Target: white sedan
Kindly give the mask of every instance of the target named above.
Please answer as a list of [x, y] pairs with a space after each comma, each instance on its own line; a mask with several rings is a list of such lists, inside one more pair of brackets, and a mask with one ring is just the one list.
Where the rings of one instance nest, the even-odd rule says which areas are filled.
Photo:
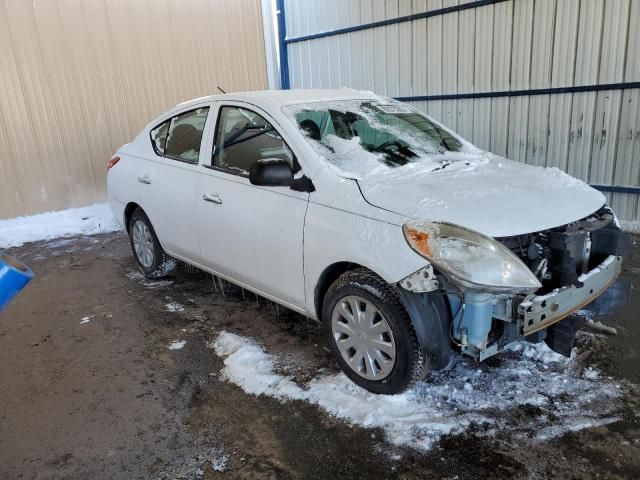
[[480, 360], [502, 351], [516, 340], [545, 341], [553, 349], [568, 356], [579, 322], [571, 314], [600, 295], [619, 276], [626, 240], [600, 192], [556, 169], [525, 166], [478, 149], [442, 125], [405, 104], [366, 92], [341, 89], [251, 92], [206, 97], [183, 103], [152, 121], [131, 143], [123, 146], [109, 162], [108, 191], [113, 212], [130, 235], [133, 253], [141, 270], [152, 279], [168, 275], [178, 259], [223, 278], [293, 310], [324, 323], [330, 347], [343, 371], [357, 384], [373, 392], [391, 394], [405, 390], [431, 370], [445, 367], [456, 350]]

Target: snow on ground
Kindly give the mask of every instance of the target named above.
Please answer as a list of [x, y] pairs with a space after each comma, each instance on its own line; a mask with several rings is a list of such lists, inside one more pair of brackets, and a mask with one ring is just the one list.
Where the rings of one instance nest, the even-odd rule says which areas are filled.
[[[570, 369], [572, 362], [551, 352], [546, 346], [524, 345], [516, 349], [522, 352], [504, 355], [499, 366], [475, 365], [462, 357], [450, 370], [432, 374], [409, 391], [395, 396], [374, 395], [356, 386], [344, 374], [320, 375], [302, 387], [289, 377], [275, 372], [276, 358], [250, 339], [223, 331], [211, 345], [224, 360], [223, 377], [252, 395], [264, 395], [282, 400], [301, 400], [317, 405], [329, 413], [352, 424], [368, 428], [382, 428], [389, 441], [395, 445], [427, 450], [443, 435], [463, 432], [473, 424], [483, 425], [486, 434], [507, 430], [524, 437], [548, 438], [567, 432], [614, 421], [615, 401], [621, 394], [620, 386], [599, 376], [591, 368], [582, 376]], [[521, 409], [535, 409], [538, 413], [525, 421], [516, 420]]]
[[120, 226], [115, 220], [108, 204], [96, 204], [86, 207], [46, 213], [5, 220], [0, 220], [0, 248], [6, 248], [17, 247], [30, 242], [40, 241], [78, 235], [92, 235], [111, 232], [120, 230]]
[[162, 467], [162, 473], [156, 478], [179, 479], [199, 479], [204, 477], [206, 465], [209, 465], [211, 469], [217, 472], [225, 472], [228, 468], [229, 455], [217, 446], [212, 448], [205, 445], [197, 445], [191, 447], [191, 451], [181, 452], [186, 454], [181, 458], [179, 455], [175, 463], [166, 465]]
[[184, 305], [181, 304], [177, 302], [170, 302], [165, 305], [166, 310], [173, 313], [184, 312]]
[[[130, 271], [125, 275], [131, 280], [136, 281], [142, 284], [146, 288], [151, 290], [168, 287], [174, 282], [170, 280], [164, 280], [148, 281], [147, 277], [143, 273], [139, 271]], [[166, 299], [170, 299], [170, 297], [165, 297]], [[168, 304], [166, 308], [169, 308]]]
[[179, 350], [183, 348], [186, 344], [186, 340], [173, 340], [167, 347], [167, 349], [172, 350]]
[[79, 325], [85, 324], [91, 321], [95, 316], [96, 315], [89, 315], [91, 316], [86, 316], [82, 318], [79, 324], [81, 324]]
[[619, 220], [620, 225], [623, 231], [633, 234], [640, 235], [640, 221]]

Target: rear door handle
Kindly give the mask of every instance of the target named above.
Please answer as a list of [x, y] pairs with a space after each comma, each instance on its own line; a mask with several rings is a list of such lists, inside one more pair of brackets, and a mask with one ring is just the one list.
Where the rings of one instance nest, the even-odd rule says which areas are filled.
[[203, 198], [204, 201], [210, 202], [218, 204], [222, 204], [223, 202], [221, 198], [220, 198], [218, 194], [204, 194], [202, 198]]
[[145, 175], [146, 176], [139, 176], [138, 179], [139, 182], [145, 184], [151, 184], [151, 181], [149, 177]]

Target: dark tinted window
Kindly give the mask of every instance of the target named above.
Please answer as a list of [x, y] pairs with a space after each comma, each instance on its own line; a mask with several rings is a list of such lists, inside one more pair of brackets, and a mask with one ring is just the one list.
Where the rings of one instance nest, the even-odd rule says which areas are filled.
[[180, 114], [161, 124], [151, 131], [151, 141], [156, 154], [177, 159], [194, 164], [198, 163], [204, 127], [209, 109], [208, 107], [201, 108]]
[[293, 154], [289, 148], [273, 126], [257, 113], [243, 108], [227, 106], [221, 108], [217, 128], [213, 162], [214, 166], [224, 168], [243, 175], [248, 175], [251, 165], [257, 160], [269, 158], [277, 158], [286, 160], [291, 164], [293, 169], [297, 170]]

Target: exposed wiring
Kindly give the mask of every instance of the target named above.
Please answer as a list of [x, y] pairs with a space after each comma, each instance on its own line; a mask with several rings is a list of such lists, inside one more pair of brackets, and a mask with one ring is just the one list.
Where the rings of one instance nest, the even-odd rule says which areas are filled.
[[453, 323], [452, 321], [450, 328], [449, 335], [450, 341], [460, 348], [464, 347], [466, 346], [460, 343], [454, 338], [453, 333]]
[[463, 296], [455, 292], [451, 292], [453, 293], [448, 293], [448, 295], [453, 295], [457, 296], [460, 302], [456, 311], [455, 314], [453, 314], [449, 332], [449, 335], [451, 342], [460, 347], [464, 347], [464, 345], [460, 343], [454, 338], [453, 333], [454, 323], [458, 315], [464, 307], [464, 303]]

